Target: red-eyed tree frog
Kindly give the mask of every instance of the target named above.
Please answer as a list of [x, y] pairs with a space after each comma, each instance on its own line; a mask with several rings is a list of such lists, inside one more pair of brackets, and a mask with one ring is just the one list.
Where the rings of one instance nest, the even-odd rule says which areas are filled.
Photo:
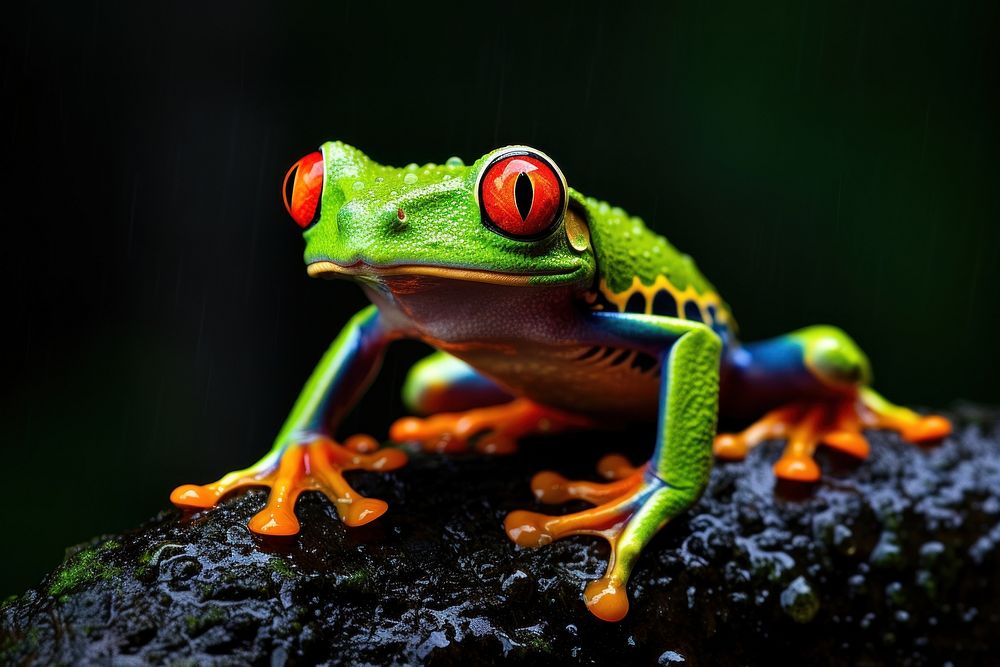
[[[336, 428], [375, 376], [388, 343], [402, 338], [421, 340], [437, 350], [412, 368], [403, 388], [405, 404], [416, 416], [401, 417], [389, 430], [390, 439], [450, 453], [471, 446], [483, 452], [507, 453], [522, 436], [638, 421], [657, 425], [651, 460], [637, 468], [613, 453], [597, 464], [604, 482], [570, 481], [553, 472], [541, 472], [530, 481], [537, 499], [548, 504], [581, 498], [595, 507], [559, 517], [517, 510], [506, 517], [505, 531], [520, 546], [541, 546], [561, 537], [583, 534], [604, 536], [613, 547], [605, 575], [585, 586], [585, 604], [599, 618], [615, 622], [627, 614], [626, 583], [642, 549], [663, 526], [693, 504], [706, 486], [714, 458], [739, 459], [764, 439], [783, 438], [788, 442], [773, 471], [778, 478], [814, 483], [821, 475], [813, 455], [819, 443], [864, 460], [870, 450], [863, 428], [892, 429], [912, 443], [940, 439], [950, 433], [950, 422], [891, 404], [871, 388], [869, 362], [854, 342], [837, 327], [813, 326], [762, 342], [740, 344], [731, 310], [690, 259], [635, 217], [571, 189], [553, 160], [533, 147], [511, 146], [491, 151], [468, 167], [455, 157], [440, 165], [382, 166], [347, 144], [331, 142], [295, 163], [285, 179], [285, 205], [306, 239], [305, 262], [309, 276], [354, 280], [373, 302], [349, 321], [320, 361], [267, 455], [257, 463], [205, 486], [179, 486], [170, 497], [180, 508], [211, 508], [230, 490], [255, 484], [271, 487], [268, 503], [248, 524], [261, 535], [293, 535], [300, 529], [293, 508], [300, 492], [317, 489], [329, 498], [348, 527], [373, 521], [388, 509], [385, 502], [360, 495], [343, 480], [346, 470], [388, 471], [406, 463], [406, 453], [363, 434], [336, 441]], [[738, 434], [716, 434], [719, 412], [755, 422]]]

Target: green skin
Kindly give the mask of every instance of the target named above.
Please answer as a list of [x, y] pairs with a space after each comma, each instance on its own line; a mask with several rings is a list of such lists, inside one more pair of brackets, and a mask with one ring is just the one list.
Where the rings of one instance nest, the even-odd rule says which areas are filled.
[[[618, 418], [658, 420], [658, 438], [640, 488], [612, 509], [625, 518], [607, 575], [588, 595], [590, 600], [623, 587], [640, 551], [663, 525], [697, 501], [709, 478], [720, 395], [733, 414], [754, 413], [800, 395], [827, 397], [852, 392], [869, 379], [867, 359], [839, 330], [815, 326], [772, 341], [756, 350], [737, 344], [732, 316], [692, 261], [637, 219], [568, 188], [568, 213], [550, 234], [536, 241], [515, 240], [494, 232], [482, 220], [475, 190], [480, 172], [499, 151], [494, 151], [467, 167], [454, 157], [445, 164], [394, 168], [377, 164], [355, 148], [336, 141], [322, 146], [325, 175], [318, 220], [305, 231], [305, 260], [311, 275], [349, 278], [359, 283], [374, 303], [351, 319], [321, 360], [276, 439], [273, 451], [256, 467], [273, 467], [288, 448], [332, 433], [376, 373], [386, 344], [401, 337], [423, 340], [440, 350], [414, 368], [403, 392], [409, 406], [417, 410], [430, 390], [444, 385], [474, 393], [481, 404], [519, 396], [565, 412]], [[665, 284], [675, 293], [693, 294], [702, 308], [712, 305], [712, 317], [663, 316], [653, 313], [651, 292], [637, 313], [622, 302], [629, 291]], [[580, 353], [594, 348], [630, 350], [653, 358], [654, 369], [580, 363]], [[766, 398], [760, 406], [744, 390], [752, 385]]]

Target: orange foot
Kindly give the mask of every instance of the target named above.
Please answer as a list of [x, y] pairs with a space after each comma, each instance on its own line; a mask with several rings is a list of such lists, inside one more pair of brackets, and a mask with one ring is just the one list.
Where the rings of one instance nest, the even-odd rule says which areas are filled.
[[442, 413], [425, 418], [407, 417], [397, 420], [390, 429], [390, 439], [396, 442], [417, 442], [428, 452], [453, 453], [466, 451], [473, 440], [478, 451], [491, 454], [506, 454], [516, 452], [518, 440], [523, 436], [539, 433], [552, 433], [574, 428], [583, 428], [593, 425], [589, 419], [548, 408], [527, 399], [517, 399], [505, 404], [455, 413]]
[[871, 428], [897, 431], [907, 442], [922, 443], [940, 440], [951, 433], [951, 424], [946, 418], [936, 415], [922, 416], [911, 410], [891, 404], [871, 389], [862, 388], [856, 397], [837, 402], [787, 405], [769, 413], [740, 433], [717, 435], [714, 442], [714, 452], [717, 457], [730, 460], [742, 460], [753, 447], [766, 440], [784, 438], [788, 441], [782, 456], [774, 465], [774, 474], [781, 479], [806, 482], [819, 481], [820, 471], [813, 457], [816, 448], [820, 443], [862, 460], [867, 458], [871, 447], [861, 431]]
[[353, 489], [343, 477], [343, 472], [351, 470], [390, 471], [406, 464], [406, 453], [396, 449], [379, 449], [379, 443], [369, 436], [357, 435], [349, 438], [341, 445], [325, 437], [276, 449], [252, 467], [227, 474], [215, 483], [201, 486], [189, 484], [178, 487], [171, 493], [171, 501], [179, 507], [187, 509], [207, 509], [215, 506], [224, 495], [235, 489], [248, 486], [266, 486], [272, 488], [266, 506], [249, 521], [248, 528], [256, 534], [273, 536], [290, 536], [299, 532], [299, 523], [294, 513], [294, 506], [301, 492], [311, 490], [321, 491], [334, 504], [342, 521], [349, 526], [359, 526], [373, 521], [384, 513], [388, 506], [384, 501], [363, 496]]
[[566, 515], [554, 516], [520, 510], [512, 512], [505, 518], [505, 529], [510, 539], [520, 546], [539, 547], [561, 538], [576, 535], [595, 535], [605, 538], [611, 544], [611, 552], [605, 576], [586, 585], [584, 599], [589, 610], [601, 620], [618, 621], [626, 615], [629, 607], [626, 586], [632, 567], [641, 549], [666, 521], [684, 505], [671, 495], [676, 492], [648, 471], [648, 466], [633, 467], [620, 455], [608, 455], [598, 465], [598, 470], [609, 482], [570, 481], [550, 471], [537, 473], [530, 484], [538, 500], [547, 503], [561, 503], [575, 498], [597, 505], [590, 509]]

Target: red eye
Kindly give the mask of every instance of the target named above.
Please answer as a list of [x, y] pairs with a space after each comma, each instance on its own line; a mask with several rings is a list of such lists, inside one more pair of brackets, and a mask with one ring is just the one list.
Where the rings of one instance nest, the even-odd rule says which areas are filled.
[[304, 229], [312, 224], [316, 218], [324, 177], [324, 168], [323, 157], [320, 152], [313, 152], [295, 163], [286, 174], [283, 185], [283, 198], [286, 209], [299, 226]]
[[503, 235], [523, 239], [538, 238], [545, 235], [562, 218], [566, 203], [565, 185], [562, 176], [551, 162], [541, 155], [527, 150], [517, 149], [498, 155], [484, 170], [479, 182], [478, 193], [482, 213], [488, 224]]

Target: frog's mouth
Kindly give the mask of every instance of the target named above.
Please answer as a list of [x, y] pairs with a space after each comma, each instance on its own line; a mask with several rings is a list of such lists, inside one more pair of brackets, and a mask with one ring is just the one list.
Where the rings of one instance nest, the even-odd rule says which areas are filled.
[[361, 261], [346, 266], [329, 261], [316, 261], [307, 265], [308, 276], [315, 277], [332, 278], [349, 276], [379, 278], [395, 276], [422, 276], [444, 278], [456, 280], [512, 286], [528, 286], [533, 284], [533, 280], [545, 277], [568, 276], [576, 271], [575, 267], [566, 271], [525, 273], [521, 274], [475, 269], [427, 265], [401, 265], [379, 266], [371, 265]]

